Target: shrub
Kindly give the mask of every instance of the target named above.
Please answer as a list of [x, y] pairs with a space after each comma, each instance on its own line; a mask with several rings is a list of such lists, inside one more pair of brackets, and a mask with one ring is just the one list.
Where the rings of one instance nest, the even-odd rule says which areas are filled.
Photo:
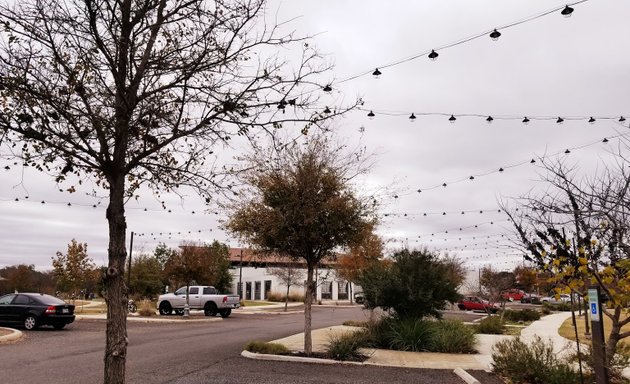
[[551, 311], [548, 306], [543, 306], [541, 310], [541, 313], [544, 315], [548, 315], [552, 312]]
[[251, 341], [245, 345], [245, 350], [253, 353], [270, 354], [288, 354], [289, 350], [283, 344], [258, 341]]
[[500, 316], [487, 316], [477, 323], [475, 329], [477, 333], [486, 334], [503, 334], [505, 330], [505, 326]]
[[[266, 294], [265, 300], [272, 302], [285, 302], [287, 296], [288, 295], [276, 292], [270, 292]], [[290, 293], [288, 296], [288, 301], [291, 302], [303, 302], [304, 300], [304, 295], [299, 293]]]
[[364, 356], [358, 350], [366, 345], [366, 336], [364, 331], [360, 331], [358, 332], [351, 332], [331, 335], [326, 350], [329, 356], [335, 360], [356, 361], [362, 360]]
[[274, 302], [284, 302], [285, 296], [283, 294], [275, 292], [270, 292], [268, 293], [267, 293], [265, 298], [267, 301]]
[[152, 316], [156, 314], [156, 309], [155, 305], [149, 300], [146, 299], [142, 300], [138, 303], [138, 314], [142, 316]]
[[492, 350], [493, 368], [496, 373], [506, 378], [513, 384], [574, 384], [580, 382], [579, 374], [573, 370], [568, 362], [560, 360], [554, 352], [552, 343], [543, 341], [540, 337], [536, 337], [531, 344], [526, 344], [518, 338], [514, 339], [501, 341], [494, 346]]
[[511, 310], [507, 309], [502, 313], [504, 320], [515, 322], [519, 322], [521, 321], [526, 322], [539, 320], [541, 316], [540, 312], [531, 309], [517, 310]]
[[362, 271], [357, 282], [362, 288], [366, 308], [372, 309], [378, 307], [386, 311], [393, 309], [399, 317], [408, 317], [414, 319], [430, 316], [441, 316], [440, 310], [445, 308], [447, 302], [456, 302], [459, 298], [456, 284], [452, 277], [450, 266], [445, 262], [439, 259], [438, 255], [426, 249], [409, 251], [405, 249], [395, 253], [392, 257], [392, 263], [372, 263]]
[[[550, 311], [571, 311], [572, 308], [570, 303], [566, 302], [555, 304], [544, 302], [543, 305], [543, 309], [547, 308]], [[574, 310], [578, 310], [578, 305], [574, 303], [573, 308]]]
[[407, 351], [424, 351], [450, 353], [474, 353], [475, 337], [474, 332], [460, 321], [444, 320], [437, 321], [424, 319], [413, 319], [385, 318], [378, 322], [368, 323], [366, 338], [367, 344], [373, 347]]
[[298, 293], [290, 293], [288, 296], [288, 301], [291, 302], [304, 302], [305, 298], [304, 294]]
[[348, 321], [344, 321], [342, 325], [346, 326], [359, 327], [368, 328], [369, 324], [367, 321], [363, 321], [347, 320]]
[[460, 321], [452, 320], [443, 320], [437, 322], [435, 329], [435, 333], [433, 337], [432, 350], [434, 352], [451, 353], [475, 353], [474, 344], [475, 346], [475, 335], [472, 329], [464, 324]]

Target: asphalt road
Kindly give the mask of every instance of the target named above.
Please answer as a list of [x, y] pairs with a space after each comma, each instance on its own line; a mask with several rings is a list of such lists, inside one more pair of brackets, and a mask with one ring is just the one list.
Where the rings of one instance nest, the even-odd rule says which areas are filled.
[[[242, 358], [240, 353], [247, 342], [253, 340], [273, 340], [303, 331], [303, 314], [257, 315], [240, 314], [236, 310], [233, 316], [222, 321], [198, 323], [150, 323], [128, 322], [129, 345], [127, 363], [127, 383], [134, 383], [379, 383], [463, 383], [449, 370], [426, 370], [361, 366], [325, 365], [260, 361]], [[79, 320], [61, 331], [45, 328], [26, 333], [26, 337], [19, 342], [0, 346], [0, 380], [1, 384], [58, 383], [102, 383], [105, 321]], [[313, 328], [340, 324], [346, 320], [363, 320], [367, 315], [359, 308], [315, 308], [313, 314]], [[482, 383], [500, 383], [493, 376], [482, 372], [475, 372]]]

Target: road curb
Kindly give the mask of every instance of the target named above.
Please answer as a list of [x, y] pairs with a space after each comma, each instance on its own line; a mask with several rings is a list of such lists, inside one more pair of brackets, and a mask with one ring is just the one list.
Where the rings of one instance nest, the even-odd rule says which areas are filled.
[[268, 354], [254, 353], [244, 350], [241, 352], [241, 356], [251, 359], [273, 361], [296, 362], [308, 363], [321, 364], [332, 365], [330, 364], [353, 365], [365, 365], [361, 362], [341, 361], [328, 359], [314, 358], [295, 356], [280, 355]]
[[19, 339], [23, 336], [22, 332], [18, 330], [10, 328], [1, 328], [0, 326], [0, 329], [11, 331], [11, 333], [7, 335], [1, 336], [0, 337], [0, 344], [5, 343], [11, 342]]
[[461, 368], [457, 368], [452, 371], [468, 384], [480, 384], [480, 382], [475, 378], [467, 372]]
[[[195, 323], [210, 322], [223, 321], [224, 319], [219, 317], [217, 318], [202, 318], [198, 319], [190, 318], [185, 320], [181, 318], [177, 319], [156, 318], [146, 317], [131, 317], [127, 317], [128, 321], [136, 322], [153, 323]], [[97, 316], [93, 316], [77, 315], [76, 318], [78, 320], [107, 320], [107, 317]]]

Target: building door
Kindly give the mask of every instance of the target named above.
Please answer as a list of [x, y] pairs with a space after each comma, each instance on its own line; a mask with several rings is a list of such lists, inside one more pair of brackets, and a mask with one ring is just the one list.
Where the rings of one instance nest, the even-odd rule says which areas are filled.
[[272, 287], [272, 281], [270, 280], [266, 280], [264, 283], [264, 297], [266, 300], [271, 291]]
[[252, 283], [250, 282], [246, 282], [245, 297], [246, 300], [251, 300], [252, 296]]
[[254, 300], [261, 300], [261, 283], [260, 281], [256, 281], [255, 284], [255, 293], [254, 291], [255, 296]]

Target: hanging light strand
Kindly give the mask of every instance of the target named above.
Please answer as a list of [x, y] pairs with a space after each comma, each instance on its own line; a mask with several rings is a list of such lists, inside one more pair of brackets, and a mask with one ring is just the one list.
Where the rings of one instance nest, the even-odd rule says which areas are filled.
[[[375, 66], [378, 70], [379, 76], [382, 74], [382, 70], [415, 60], [421, 57], [428, 56], [434, 60], [439, 56], [438, 51], [445, 50], [483, 37], [487, 38], [490, 34], [493, 39], [500, 37], [493, 34], [496, 32], [514, 27], [560, 11], [566, 13], [566, 7], [574, 6], [590, 0], [581, 0], [575, 2], [560, 6], [525, 18], [499, 27], [489, 29], [482, 32], [455, 41], [450, 43], [435, 47], [431, 49], [414, 54], [405, 58], [394, 61], [387, 64]], [[374, 70], [371, 69], [343, 79], [336, 83], [343, 83], [368, 75], [373, 74]]]

